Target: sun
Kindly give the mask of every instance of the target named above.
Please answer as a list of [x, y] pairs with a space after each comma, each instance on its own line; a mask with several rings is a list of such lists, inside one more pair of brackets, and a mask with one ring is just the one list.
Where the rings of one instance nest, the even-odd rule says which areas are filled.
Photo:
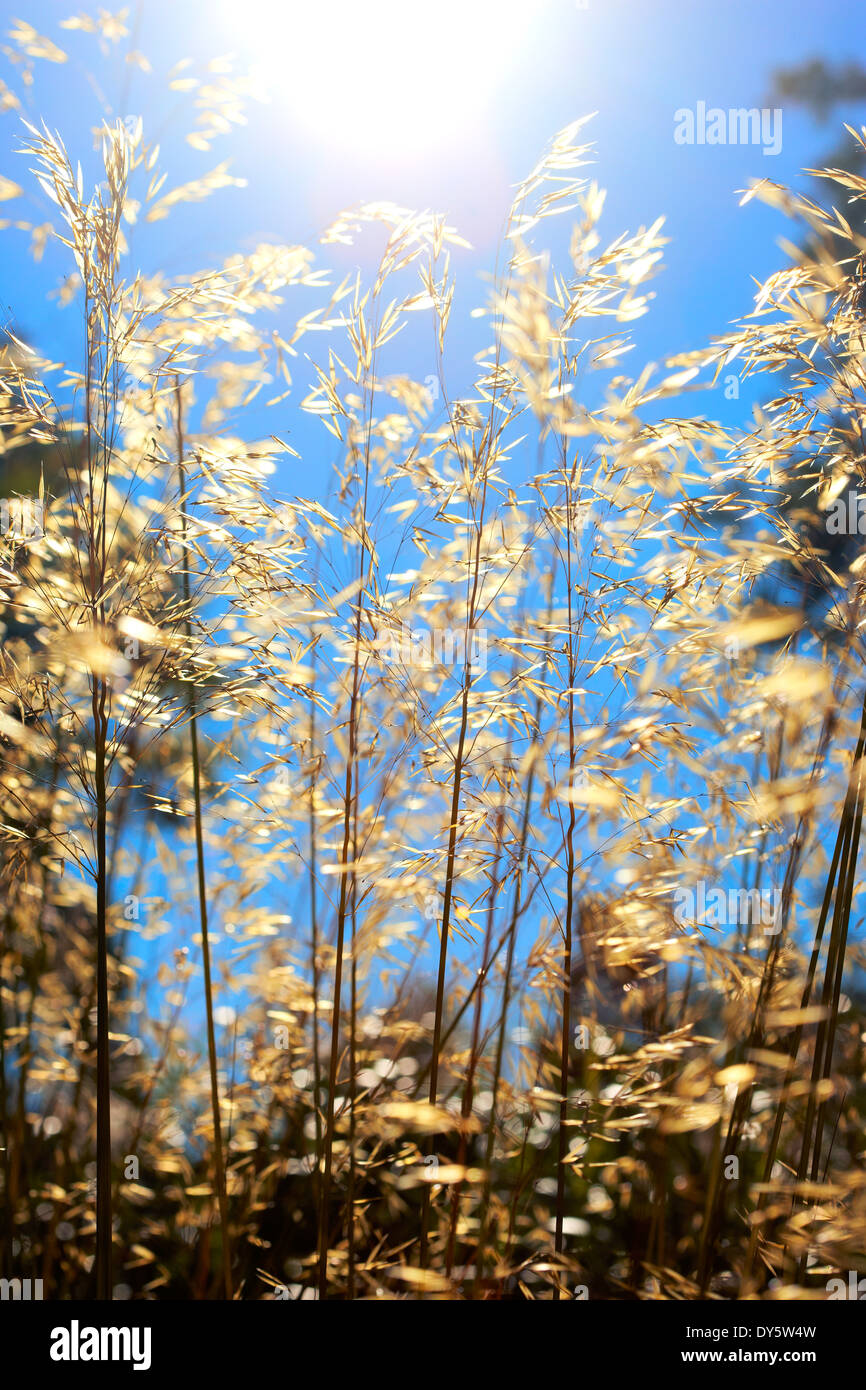
[[504, 90], [512, 60], [519, 54], [522, 40], [540, 7], [523, 0], [438, 0], [434, 6], [407, 0], [334, 0], [298, 5], [278, 0], [233, 0], [226, 12], [234, 35], [269, 99], [286, 107], [311, 140], [374, 160], [411, 159], [458, 145], [466, 131], [483, 119], [495, 96]]

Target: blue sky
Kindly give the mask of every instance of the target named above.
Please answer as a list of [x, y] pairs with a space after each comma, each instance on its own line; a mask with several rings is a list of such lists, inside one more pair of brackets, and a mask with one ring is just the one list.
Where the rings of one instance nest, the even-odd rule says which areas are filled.
[[[840, 115], [821, 128], [795, 107], [784, 110], [782, 152], [769, 157], [756, 145], [679, 146], [674, 139], [674, 112], [699, 103], [726, 108], [763, 104], [772, 69], [814, 57], [850, 60], [866, 52], [866, 7], [843, 0], [826, 0], [819, 6], [799, 0], [728, 0], [724, 5], [685, 0], [537, 0], [523, 9], [503, 0], [493, 10], [506, 18], [495, 32], [471, 19], [482, 0], [433, 7], [404, 4], [396, 26], [386, 0], [360, 6], [341, 0], [315, 6], [220, 0], [144, 0], [137, 8], [135, 44], [153, 64], [153, 73], [130, 72], [123, 60], [129, 39], [104, 58], [94, 37], [57, 28], [74, 8], [57, 0], [36, 0], [25, 9], [4, 7], [3, 32], [20, 16], [62, 45], [71, 57], [64, 67], [37, 62], [30, 111], [61, 131], [71, 153], [95, 172], [90, 129], [99, 120], [99, 91], [118, 114], [142, 114], [148, 139], [158, 133], [169, 187], [199, 175], [225, 158], [249, 183], [135, 230], [133, 253], [144, 269], [184, 274], [267, 240], [309, 242], [337, 211], [364, 198], [444, 211], [474, 247], [455, 256], [458, 286], [449, 363], [456, 391], [469, 387], [473, 339], [467, 315], [484, 293], [479, 273], [491, 268], [513, 185], [529, 170], [553, 132], [583, 113], [598, 112], [587, 131], [598, 150], [592, 174], [609, 191], [603, 230], [610, 238], [666, 215], [669, 246], [652, 313], [637, 325], [638, 348], [630, 365], [698, 346], [751, 306], [752, 276], [766, 276], [780, 261], [774, 240], [786, 230], [778, 217], [754, 202], [740, 209], [738, 194], [756, 174], [788, 182], [837, 143]], [[183, 56], [199, 62], [231, 52], [240, 67], [261, 71], [273, 88], [271, 101], [251, 104], [247, 122], [201, 154], [183, 138], [191, 127], [189, 95], [165, 93], [164, 74]], [[65, 267], [58, 247], [33, 268], [23, 234], [4, 234], [0, 295], [7, 321], [16, 322], [47, 354], [73, 359], [80, 340], [75, 315], [45, 299]], [[442, 100], [410, 115], [418, 136], [405, 139], [406, 113], [365, 135], [359, 108], [382, 90], [384, 65], [395, 59], [410, 75], [399, 90], [411, 99], [435, 53]], [[21, 130], [15, 111], [1, 116], [0, 173], [26, 184], [21, 158], [12, 152]], [[330, 57], [342, 36], [359, 77], [351, 115], [333, 93], [347, 84]], [[29, 195], [1, 211], [44, 221], [48, 205]], [[341, 270], [351, 267], [362, 253], [352, 250], [338, 255]], [[312, 126], [327, 110], [337, 112], [324, 132]], [[423, 376], [433, 366], [420, 359], [407, 365]], [[726, 410], [722, 401], [706, 404], [707, 413]]]

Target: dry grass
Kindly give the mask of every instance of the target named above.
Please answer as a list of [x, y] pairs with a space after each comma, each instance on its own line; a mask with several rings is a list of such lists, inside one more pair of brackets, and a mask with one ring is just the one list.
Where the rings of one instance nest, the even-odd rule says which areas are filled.
[[[484, 315], [490, 337], [471, 393], [452, 398], [444, 365], [459, 235], [441, 218], [379, 203], [345, 213], [322, 243], [368, 238], [383, 250], [373, 275], [339, 282], [303, 247], [266, 246], [176, 283], [131, 267], [124, 227], [226, 185], [226, 169], [167, 194], [141, 123], [115, 122], [101, 131], [105, 180], [91, 196], [57, 136], [28, 126], [29, 162], [52, 210], [71, 260], [68, 292], [84, 322], [84, 361], [61, 368], [10, 336], [2, 361], [0, 429], [7, 477], [28, 468], [45, 507], [44, 537], [5, 531], [0, 559], [0, 846], [4, 892], [0, 1047], [4, 1277], [42, 1277], [50, 1297], [463, 1299], [825, 1297], [829, 1279], [866, 1263], [866, 1180], [862, 1149], [864, 1008], [856, 865], [863, 810], [862, 557], [841, 564], [813, 539], [835, 497], [864, 478], [863, 239], [831, 205], [866, 195], [866, 180], [829, 170], [830, 208], [765, 183], [755, 191], [794, 219], [801, 242], [734, 332], [655, 371], [624, 376], [629, 324], [648, 310], [664, 242], [660, 223], [605, 245], [581, 122], [560, 133], [517, 193]], [[298, 410], [319, 416], [337, 473], [327, 497], [281, 496], [268, 486]], [[712, 391], [729, 371], [770, 376], [761, 416], [737, 433], [712, 420]], [[400, 372], [402, 345], [420, 324], [437, 342], [438, 395]], [[244, 414], [272, 385], [270, 438], [243, 439]], [[574, 223], [563, 264], [543, 250], [551, 217]], [[750, 921], [743, 902], [764, 891], [773, 921]]]

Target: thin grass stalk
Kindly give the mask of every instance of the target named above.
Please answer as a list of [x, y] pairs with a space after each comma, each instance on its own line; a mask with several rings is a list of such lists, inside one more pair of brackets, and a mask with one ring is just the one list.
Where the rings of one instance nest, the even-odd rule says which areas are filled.
[[[503, 974], [501, 1004], [499, 1014], [491, 1087], [492, 1100], [490, 1121], [487, 1132], [484, 1164], [485, 1174], [481, 1205], [482, 1209], [482, 1221], [476, 1258], [476, 1290], [482, 1273], [482, 1267], [485, 1260], [490, 1218], [491, 1175], [496, 1132], [500, 1085], [504, 1058], [508, 1013], [511, 1000], [511, 986], [521, 899], [523, 867], [527, 849], [536, 775], [536, 759], [532, 758], [528, 772], [515, 859], [515, 878], [511, 909], [507, 931], [507, 948]], [[537, 693], [531, 727], [537, 733], [540, 727], [542, 711], [542, 697]], [[553, 601], [553, 579], [551, 575], [548, 596], [546, 628], [550, 627]]]
[[[574, 899], [574, 835], [576, 816], [574, 800], [570, 796], [568, 825], [566, 839], [566, 907], [564, 932], [562, 1006], [560, 1061], [560, 1087], [561, 1095], [559, 1112], [557, 1184], [554, 1245], [555, 1256], [560, 1260], [564, 1249], [565, 1182], [566, 1178], [568, 1087], [571, 1023], [572, 951]], [[569, 791], [573, 789], [576, 766], [576, 747], [574, 693], [576, 674], [576, 660], [573, 613], [572, 544], [572, 479], [568, 479], [566, 486], [566, 567], [568, 630], [568, 693]], [[559, 1278], [558, 1299], [567, 1298], [567, 1290]]]
[[[848, 811], [854, 791], [854, 779], [858, 772], [866, 743], [866, 696], [864, 696], [858, 741], [855, 749], [843, 811], [838, 828], [831, 864], [828, 873], [812, 950], [800, 1002], [801, 1013], [809, 1006], [822, 947], [826, 926], [849, 821]], [[789, 1060], [775, 1116], [764, 1165], [763, 1181], [765, 1185], [770, 1182], [775, 1164], [791, 1090], [796, 1077], [797, 1061], [804, 1031], [804, 1024], [799, 1023], [794, 1031], [788, 1049]], [[750, 1280], [760, 1233], [760, 1225], [756, 1222], [751, 1233], [744, 1269], [744, 1280]], [[763, 1192], [758, 1196], [757, 1211], [763, 1210], [767, 1200], [767, 1194]]]
[[[442, 1042], [442, 1025], [452, 898], [455, 878], [457, 836], [468, 722], [470, 689], [472, 684], [470, 653], [470, 633], [474, 628], [476, 608], [480, 584], [481, 543], [486, 499], [487, 479], [485, 466], [482, 488], [479, 519], [476, 523], [471, 593], [467, 604], [461, 708], [458, 743], [454, 761], [448, 842], [442, 916], [440, 928], [440, 945], [428, 1098], [430, 1106], [435, 1106], [438, 1098], [438, 1081]], [[421, 1269], [426, 1269], [427, 1257], [430, 1184], [425, 1184], [422, 1203], [419, 1261]]]
[[358, 590], [354, 627], [352, 683], [348, 721], [348, 739], [343, 802], [344, 807], [339, 898], [335, 950], [334, 996], [330, 1048], [327, 1102], [324, 1141], [322, 1189], [319, 1219], [319, 1255], [318, 1288], [320, 1301], [327, 1297], [330, 1205], [336, 1086], [339, 1065], [340, 1021], [346, 921], [351, 876], [354, 883], [354, 870], [349, 871], [349, 853], [353, 820], [352, 816], [361, 686], [361, 633], [364, 608], [363, 599], [367, 566], [373, 562], [368, 545], [366, 516], [370, 466], [369, 441], [365, 455], [365, 474], [361, 515], [361, 551], [359, 559]]
[[[496, 850], [491, 881], [488, 891], [488, 900], [479, 984], [476, 991], [469, 1060], [466, 1075], [461, 1106], [462, 1125], [460, 1135], [457, 1163], [462, 1168], [467, 1161], [468, 1125], [473, 1109], [475, 1077], [480, 1058], [480, 1039], [484, 983], [489, 969], [494, 915], [500, 880], [500, 865], [503, 851], [504, 809], [499, 805], [494, 832]], [[462, 1178], [455, 1181], [452, 1198], [446, 1258], [446, 1278], [450, 1280], [454, 1262], [457, 1227], [464, 1182]]]
[[[845, 831], [840, 862], [833, 921], [828, 948], [821, 1002], [824, 1013], [817, 1030], [801, 1152], [797, 1175], [798, 1183], [803, 1183], [809, 1171], [810, 1149], [812, 1154], [811, 1175], [813, 1183], [819, 1180], [826, 1109], [826, 1098], [817, 1099], [817, 1087], [830, 1081], [833, 1049], [835, 1038], [855, 876], [863, 816], [863, 766], [860, 758], [852, 772], [857, 776], [853, 807], [847, 797], [844, 817]], [[808, 1255], [805, 1250], [798, 1261], [798, 1279], [803, 1279]]]
[[[4, 1202], [3, 1224], [4, 1228], [3, 1250], [0, 1254], [0, 1277], [11, 1276], [13, 1221], [13, 1210], [10, 1188], [10, 1160], [9, 1151], [11, 1139], [8, 1119], [7, 1048], [6, 1009], [4, 997], [5, 985], [4, 971], [0, 961], [0, 1117], [0, 1134], [2, 1138], [2, 1163]], [[9, 930], [11, 921], [11, 914], [7, 909], [3, 924], [4, 939]]]
[[[96, 976], [97, 1040], [96, 1090], [96, 1232], [95, 1269], [96, 1299], [109, 1302], [112, 1292], [112, 1206], [107, 891], [107, 684], [98, 670], [92, 669], [90, 679], [94, 748], [94, 782], [96, 878]], [[86, 502], [89, 599], [94, 636], [98, 641], [105, 626], [104, 588], [106, 571], [107, 501], [109, 464], [108, 443], [108, 416], [103, 393], [101, 495], [97, 504], [97, 462], [99, 435], [93, 416], [93, 403], [98, 391], [96, 375], [104, 388], [105, 370], [93, 372], [99, 356], [94, 337], [100, 307], [92, 302], [90, 292], [91, 267], [88, 261], [84, 262], [86, 355], [84, 393], [85, 397], [88, 494]]]
[[[233, 1300], [233, 1290], [226, 1176], [223, 1153], [216, 1043], [213, 1010], [213, 995], [208, 920], [207, 887], [204, 849], [197, 699], [195, 683], [192, 677], [187, 683], [193, 781], [194, 816], [198, 896], [203, 963], [211, 1104], [214, 1134], [214, 1160], [222, 1242], [224, 1294], [227, 1301]], [[188, 651], [192, 649], [191, 599], [185, 511], [187, 494], [184, 461], [184, 441], [181, 388], [179, 379], [175, 382], [178, 470], [180, 492], [184, 625]]]
[[309, 836], [310, 846], [309, 869], [311, 930], [310, 944], [312, 993], [311, 1037], [315, 1126], [315, 1178], [317, 1197], [321, 1178], [322, 1138], [322, 1117], [320, 1101], [321, 1073], [319, 1030], [319, 1010], [320, 988], [317, 875], [316, 782], [317, 776], [315, 698], [316, 664], [316, 646], [314, 642], [311, 653], [312, 673], [309, 730], [310, 751], [309, 756], [310, 779], [309, 784]]
[[[350, 951], [351, 956], [350, 977], [349, 1059], [349, 1164], [347, 1194], [347, 1299], [351, 1301], [355, 1299], [355, 1272], [356, 1248], [355, 1215], [356, 1169], [357, 1033], [358, 984], [357, 975], [358, 928], [357, 921], [357, 878], [353, 873], [350, 914], [351, 928]], [[352, 862], [357, 865], [359, 851], [358, 834], [358, 810], [360, 793], [358, 775], [358, 765], [356, 761], [353, 817]]]

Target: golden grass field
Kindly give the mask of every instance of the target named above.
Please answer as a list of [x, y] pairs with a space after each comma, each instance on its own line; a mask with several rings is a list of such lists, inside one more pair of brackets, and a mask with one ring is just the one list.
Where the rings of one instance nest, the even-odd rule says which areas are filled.
[[[0, 859], [3, 929], [0, 1023], [2, 1277], [42, 1279], [48, 1298], [148, 1299], [758, 1300], [824, 1298], [866, 1263], [863, 952], [857, 863], [864, 803], [863, 557], [857, 542], [866, 419], [863, 176], [825, 169], [823, 202], [765, 180], [749, 192], [776, 210], [788, 244], [725, 336], [645, 368], [629, 350], [632, 325], [649, 311], [665, 245], [661, 220], [634, 233], [608, 232], [587, 122], [560, 130], [518, 189], [488, 281], [459, 291], [460, 232], [445, 216], [380, 202], [349, 209], [310, 246], [262, 244], [184, 277], [138, 266], [129, 249], [133, 227], [170, 218], [243, 181], [209, 147], [244, 95], [224, 71], [208, 76], [191, 131], [203, 172], [180, 185], [143, 120], [105, 116], [94, 184], [48, 125], [18, 122], [20, 188], [42, 200], [44, 221], [6, 218], [2, 236], [30, 236], [35, 256], [60, 237], [68, 265], [57, 308], [80, 321], [81, 359], [62, 364], [9, 326], [1, 356]], [[474, 382], [454, 386], [447, 370], [448, 335], [463, 333], [468, 294], [487, 335]], [[762, 407], [739, 430], [717, 420], [717, 400], [730, 374], [762, 380]], [[12, 38], [26, 75], [61, 69], [63, 32], [46, 39], [22, 21]], [[435, 345], [435, 372], [421, 381], [405, 369], [419, 336]], [[329, 258], [356, 245], [363, 267], [348, 275]], [[89, 23], [115, 43], [111, 17]]]

